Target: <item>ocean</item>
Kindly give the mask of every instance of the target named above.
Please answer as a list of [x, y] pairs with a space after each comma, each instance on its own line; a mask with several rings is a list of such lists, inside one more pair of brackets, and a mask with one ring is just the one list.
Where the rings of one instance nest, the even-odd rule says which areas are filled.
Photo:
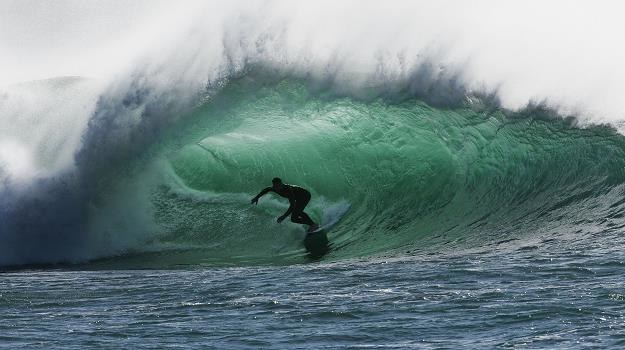
[[[118, 3], [97, 2], [84, 8], [69, 0], [34, 15], [16, 1], [4, 11], [9, 29], [32, 40], [23, 42], [47, 53], [47, 42], [17, 29], [27, 27], [59, 45], [61, 56], [82, 64], [89, 56], [68, 55], [86, 42], [95, 47], [84, 52], [101, 54], [112, 48], [123, 56], [98, 56], [102, 65], [55, 66], [15, 59], [15, 80], [0, 85], [0, 348], [47, 349], [120, 348], [302, 348], [533, 349], [622, 348], [625, 344], [625, 253], [625, 141], [614, 79], [602, 85], [612, 92], [599, 97], [575, 88], [579, 82], [564, 83], [564, 64], [546, 71], [537, 64], [513, 79], [502, 73], [501, 82], [477, 67], [489, 67], [440, 54], [446, 35], [433, 34], [429, 14], [413, 14], [426, 22], [414, 23], [403, 7], [417, 9], [410, 3], [384, 7], [375, 14], [376, 2], [368, 2], [347, 23], [343, 6], [339, 22], [323, 6], [303, 5], [306, 16], [280, 1], [225, 4], [192, 2], [173, 12], [169, 2], [122, 10]], [[312, 198], [305, 211], [328, 229], [308, 236], [302, 225], [275, 221], [290, 206], [287, 200], [268, 193], [254, 206], [249, 201], [275, 177], [310, 190]], [[111, 34], [98, 30], [100, 41], [121, 31], [138, 34], [117, 46], [80, 40], [99, 21], [113, 16]], [[147, 22], [130, 25], [133, 14], [186, 25], [161, 33]], [[93, 17], [91, 21], [37, 22], [38, 16], [65, 18], [68, 8]], [[355, 27], [331, 36], [316, 25], [323, 19], [331, 26], [350, 23]], [[370, 33], [371, 53], [355, 44], [353, 35]], [[525, 67], [514, 51], [502, 67]], [[605, 76], [597, 70], [578, 79], [591, 83]], [[26, 54], [16, 41], [3, 41], [17, 56]], [[472, 43], [485, 33], [471, 26], [477, 38], [459, 42]], [[429, 44], [428, 35], [441, 45], [434, 51]], [[371, 17], [381, 28], [371, 35]], [[343, 52], [345, 42], [361, 50]], [[550, 84], [563, 88], [555, 96]], [[203, 13], [214, 21], [199, 21]], [[458, 34], [441, 24], [450, 36]]]

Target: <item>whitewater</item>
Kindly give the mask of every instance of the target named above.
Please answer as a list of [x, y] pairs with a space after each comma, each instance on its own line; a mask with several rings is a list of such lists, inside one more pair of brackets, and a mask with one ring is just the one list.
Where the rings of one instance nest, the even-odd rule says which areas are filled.
[[[503, 3], [495, 1], [331, 2], [248, 1], [244, 2], [98, 1], [5, 1], [0, 3], [0, 282], [0, 348], [160, 347], [325, 348], [554, 348], [619, 347], [623, 345], [623, 229], [625, 225], [625, 82], [622, 3], [578, 1]], [[276, 177], [309, 189], [313, 197], [306, 210], [313, 219], [331, 227], [322, 234], [307, 237], [303, 226], [274, 220], [289, 207], [285, 200], [268, 194], [254, 207], [249, 200]]]

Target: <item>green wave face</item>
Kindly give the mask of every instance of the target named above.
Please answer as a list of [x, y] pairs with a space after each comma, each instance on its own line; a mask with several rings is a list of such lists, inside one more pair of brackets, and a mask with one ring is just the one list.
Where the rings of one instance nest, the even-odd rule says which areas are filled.
[[[394, 103], [379, 100], [365, 101], [314, 94], [298, 81], [287, 80], [263, 86], [241, 82], [230, 83], [217, 97], [198, 108], [170, 138], [159, 146], [158, 169], [164, 180], [149, 193], [160, 234], [156, 241], [166, 252], [155, 253], [161, 263], [218, 263], [222, 264], [303, 262], [312, 257], [330, 259], [442, 249], [446, 247], [483, 247], [493, 242], [537, 236], [541, 237], [622, 226], [622, 184], [624, 180], [624, 139], [608, 127], [576, 128], [561, 119], [548, 119], [529, 114], [507, 117], [500, 111], [479, 111], [470, 107], [453, 109], [435, 108], [415, 99]], [[306, 211], [315, 219], [323, 221], [349, 208], [338, 224], [319, 242], [304, 242], [304, 228], [291, 223], [276, 224], [274, 219], [287, 208], [287, 200], [267, 194], [255, 208], [248, 201], [276, 176], [310, 190], [314, 196]]]

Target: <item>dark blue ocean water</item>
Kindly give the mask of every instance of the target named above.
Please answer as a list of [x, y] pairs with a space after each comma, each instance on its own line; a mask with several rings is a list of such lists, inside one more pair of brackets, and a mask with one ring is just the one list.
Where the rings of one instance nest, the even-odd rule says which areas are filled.
[[625, 344], [625, 256], [618, 247], [622, 242], [618, 236], [596, 240], [588, 235], [578, 241], [574, 237], [524, 244], [509, 242], [485, 250], [455, 249], [442, 253], [425, 253], [403, 258], [373, 258], [335, 262], [322, 262], [284, 266], [217, 267], [194, 266], [165, 270], [112, 270], [90, 265], [57, 268], [4, 271], [0, 276], [0, 348], [46, 349], [123, 348], [135, 349], [196, 348], [232, 349], [237, 348], [401, 348], [438, 349], [483, 348], [561, 349], [572, 348], [622, 348]]

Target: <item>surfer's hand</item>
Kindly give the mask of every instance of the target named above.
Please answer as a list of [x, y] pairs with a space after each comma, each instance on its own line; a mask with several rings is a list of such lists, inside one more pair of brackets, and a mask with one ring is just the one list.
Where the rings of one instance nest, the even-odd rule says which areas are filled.
[[256, 204], [257, 206], [258, 199], [259, 198], [256, 197], [252, 198], [251, 203], [252, 204]]
[[285, 218], [284, 216], [281, 216], [277, 218], [277, 223], [281, 223]]

